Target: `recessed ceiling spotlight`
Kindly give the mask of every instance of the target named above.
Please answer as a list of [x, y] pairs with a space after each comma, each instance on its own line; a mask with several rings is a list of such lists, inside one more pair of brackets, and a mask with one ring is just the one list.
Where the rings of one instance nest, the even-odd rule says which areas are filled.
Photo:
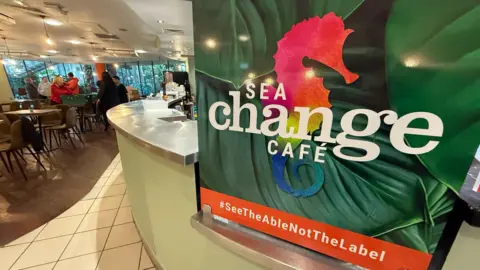
[[58, 53], [58, 51], [54, 50], [47, 50], [48, 53], [52, 53], [53, 54]]
[[240, 41], [245, 42], [249, 40], [251, 38], [247, 35], [242, 35], [244, 34], [240, 35], [239, 34], [238, 38]]
[[206, 40], [205, 43], [205, 44], [208, 48], [213, 49], [217, 47], [217, 42], [213, 39], [210, 38]]
[[48, 56], [46, 55], [40, 55], [40, 58], [48, 58]]
[[139, 54], [145, 53], [148, 51], [142, 50], [135, 50], [136, 53], [141, 53]]
[[77, 45], [81, 43], [80, 41], [76, 40], [70, 40], [69, 42], [75, 45]]
[[46, 24], [54, 26], [58, 26], [63, 25], [63, 23], [55, 19], [51, 18], [45, 18], [44, 20]]
[[162, 20], [157, 20], [157, 23], [163, 24], [165, 22]]

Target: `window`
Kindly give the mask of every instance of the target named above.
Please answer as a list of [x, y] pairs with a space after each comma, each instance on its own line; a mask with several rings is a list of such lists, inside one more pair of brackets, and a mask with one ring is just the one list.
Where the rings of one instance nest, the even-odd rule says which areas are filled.
[[18, 97], [19, 93], [19, 88], [25, 88], [24, 78], [27, 77], [27, 73], [24, 64], [23, 60], [19, 60], [5, 59], [5, 63], [4, 67], [7, 74], [8, 80], [12, 89], [13, 93], [15, 97]]
[[167, 71], [167, 63], [166, 61], [164, 62], [154, 62], [154, 72], [155, 86], [156, 92], [164, 91], [163, 90], [161, 85], [162, 81], [163, 83], [164, 77], [163, 75], [165, 71]]
[[149, 96], [151, 93], [155, 93], [155, 84], [153, 70], [152, 62], [143, 62], [139, 63], [141, 79], [141, 88], [143, 95]]
[[141, 85], [138, 66], [137, 62], [132, 62], [130, 63], [123, 63], [117, 70], [121, 75], [123, 83], [127, 86], [131, 86], [135, 89], [139, 90], [140, 94], [144, 95], [141, 91]]
[[85, 86], [85, 79], [83, 75], [84, 73], [82, 69], [82, 65], [80, 64], [73, 64], [65, 63], [63, 65], [65, 69], [66, 74], [68, 75], [69, 71], [73, 73], [75, 77], [79, 79], [79, 84], [81, 87]]
[[40, 61], [25, 60], [24, 62], [26, 67], [28, 76], [34, 79], [37, 84], [40, 83], [42, 78], [44, 77], [48, 77], [48, 76], [44, 62]]

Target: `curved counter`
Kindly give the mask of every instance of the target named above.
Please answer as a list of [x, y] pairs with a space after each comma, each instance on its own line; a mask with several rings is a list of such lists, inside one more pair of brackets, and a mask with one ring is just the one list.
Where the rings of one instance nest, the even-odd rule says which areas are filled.
[[216, 245], [190, 226], [189, 220], [192, 215], [197, 212], [197, 208], [194, 173], [194, 163], [198, 154], [197, 127], [195, 121], [188, 121], [184, 115], [174, 110], [163, 111], [144, 111], [141, 100], [117, 106], [108, 111], [107, 116], [109, 121], [116, 130], [122, 165], [135, 223], [147, 250], [155, 261], [157, 269], [175, 270], [192, 269], [262, 269], [261, 267]]

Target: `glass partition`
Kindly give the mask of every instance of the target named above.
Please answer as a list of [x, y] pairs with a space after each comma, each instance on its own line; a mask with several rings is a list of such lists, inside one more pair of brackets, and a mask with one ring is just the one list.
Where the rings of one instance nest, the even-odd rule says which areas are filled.
[[[66, 63], [56, 63], [32, 60], [12, 60], [6, 59], [4, 64], [8, 79], [14, 96], [18, 97], [18, 88], [25, 88], [24, 77], [31, 77], [37, 84], [40, 83], [42, 77], [47, 77], [50, 82], [55, 76], [59, 75], [65, 78], [70, 71], [79, 79], [79, 84], [83, 92], [88, 92], [95, 91], [97, 79], [94, 65], [88, 64]], [[121, 82], [125, 85], [138, 89], [141, 96], [147, 96], [152, 93], [158, 93], [162, 91], [161, 83], [163, 82], [163, 73], [166, 71], [186, 71], [186, 66], [184, 62], [171, 60], [157, 60], [155, 61], [129, 62], [117, 63], [118, 68], [114, 68], [114, 64], [108, 64], [108, 70], [115, 70], [116, 75], [120, 77]]]

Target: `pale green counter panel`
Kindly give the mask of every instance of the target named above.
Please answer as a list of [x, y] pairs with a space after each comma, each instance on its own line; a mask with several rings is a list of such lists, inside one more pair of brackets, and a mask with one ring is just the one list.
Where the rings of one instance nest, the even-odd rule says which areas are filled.
[[233, 270], [247, 270], [264, 269], [259, 266], [228, 251], [205, 238], [190, 226], [190, 218], [196, 211], [196, 200], [193, 165], [183, 166], [152, 153], [134, 141], [117, 132], [117, 137], [125, 179], [134, 217], [138, 230], [159, 264], [166, 270], [213, 270], [217, 269], [222, 270], [226, 269]]

